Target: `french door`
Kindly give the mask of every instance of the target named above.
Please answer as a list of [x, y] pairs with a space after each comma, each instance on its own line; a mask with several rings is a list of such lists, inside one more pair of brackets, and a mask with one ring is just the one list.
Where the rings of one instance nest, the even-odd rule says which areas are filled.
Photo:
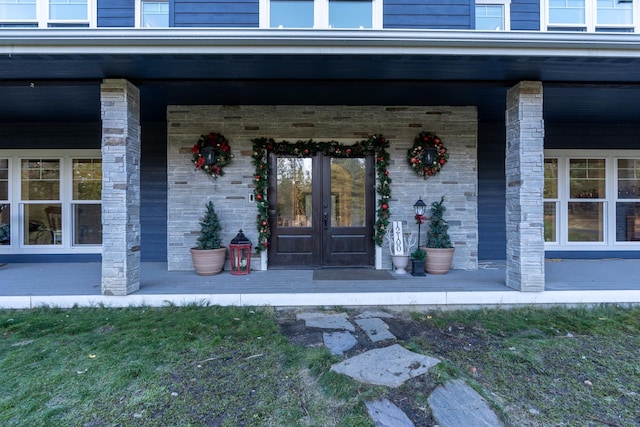
[[373, 156], [342, 158], [330, 157], [319, 153], [314, 156], [303, 158], [271, 154], [270, 163], [269, 201], [272, 235], [269, 250], [269, 267], [294, 268], [313, 268], [334, 266], [373, 266], [375, 249], [373, 239], [375, 204]]

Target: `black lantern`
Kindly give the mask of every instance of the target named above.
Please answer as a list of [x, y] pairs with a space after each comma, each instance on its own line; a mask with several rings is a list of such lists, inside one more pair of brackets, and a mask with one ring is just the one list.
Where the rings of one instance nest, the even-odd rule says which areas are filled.
[[231, 240], [229, 247], [231, 266], [231, 275], [245, 275], [250, 273], [251, 249], [252, 245], [250, 240], [244, 235], [242, 229], [240, 229], [238, 234]]
[[207, 145], [203, 147], [202, 146], [201, 154], [203, 157], [205, 161], [205, 165], [208, 166], [214, 165], [216, 163], [215, 154], [215, 150], [212, 146], [208, 145]]
[[433, 147], [427, 147], [424, 152], [423, 163], [430, 166], [433, 165], [436, 160], [437, 150]]

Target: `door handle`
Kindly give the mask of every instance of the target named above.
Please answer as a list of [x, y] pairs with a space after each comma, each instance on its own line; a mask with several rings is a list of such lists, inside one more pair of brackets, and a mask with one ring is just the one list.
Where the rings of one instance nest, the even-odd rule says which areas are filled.
[[328, 214], [329, 213], [325, 212], [323, 214], [323, 221], [325, 230], [328, 229]]

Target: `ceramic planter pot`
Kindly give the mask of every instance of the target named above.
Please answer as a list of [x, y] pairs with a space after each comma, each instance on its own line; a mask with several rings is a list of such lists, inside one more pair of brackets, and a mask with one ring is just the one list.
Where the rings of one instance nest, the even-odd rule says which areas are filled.
[[427, 273], [434, 274], [446, 274], [450, 269], [452, 264], [452, 260], [454, 252], [454, 248], [426, 248], [425, 269]]
[[195, 270], [200, 275], [206, 276], [218, 274], [222, 271], [224, 265], [226, 254], [226, 247], [221, 247], [223, 248], [215, 249], [201, 250], [193, 248], [190, 249]]
[[406, 270], [405, 270], [409, 263], [409, 259], [410, 259], [409, 255], [393, 255], [391, 256], [393, 265], [395, 269], [395, 273], [398, 274], [407, 274]]

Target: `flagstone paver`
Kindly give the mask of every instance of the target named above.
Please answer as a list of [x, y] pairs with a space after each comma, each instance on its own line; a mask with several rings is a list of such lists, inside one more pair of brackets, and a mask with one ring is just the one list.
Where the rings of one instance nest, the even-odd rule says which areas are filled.
[[364, 318], [362, 319], [356, 319], [355, 321], [365, 332], [372, 342], [378, 342], [386, 340], [395, 340], [396, 338], [389, 330], [388, 326], [382, 319], [376, 318]]
[[375, 310], [366, 310], [359, 314], [355, 316], [356, 319], [373, 318], [394, 318], [393, 314], [381, 310], [377, 310], [373, 309]]
[[345, 352], [353, 348], [358, 343], [356, 339], [351, 333], [344, 331], [338, 331], [334, 332], [324, 332], [323, 337], [324, 345], [330, 350], [332, 354], [337, 355], [341, 355]]
[[297, 320], [304, 320], [307, 327], [312, 327], [324, 329], [334, 329], [345, 330], [353, 332], [355, 331], [355, 327], [348, 319], [348, 315], [345, 313], [339, 313], [331, 314], [315, 312], [306, 312], [304, 313], [300, 313], [296, 315]]
[[391, 387], [399, 387], [408, 379], [427, 373], [431, 367], [439, 363], [439, 359], [412, 352], [396, 344], [384, 348], [374, 349], [331, 366], [332, 371], [350, 376], [360, 382]]
[[503, 426], [503, 424], [489, 407], [488, 403], [474, 390], [461, 380], [452, 380], [435, 389], [428, 399], [428, 403], [432, 411], [433, 416], [440, 427], [496, 427]]
[[364, 403], [365, 404], [369, 415], [376, 427], [414, 427], [415, 425], [407, 416], [403, 411], [390, 401], [386, 399]]

